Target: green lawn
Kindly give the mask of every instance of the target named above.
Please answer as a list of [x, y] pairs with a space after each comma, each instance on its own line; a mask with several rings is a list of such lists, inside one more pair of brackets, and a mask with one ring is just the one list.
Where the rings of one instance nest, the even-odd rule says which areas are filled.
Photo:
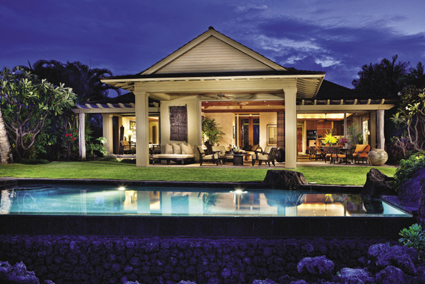
[[[218, 182], [263, 181], [268, 169], [277, 169], [273, 167], [260, 169], [255, 167], [237, 168], [208, 168], [162, 167], [137, 167], [133, 164], [122, 163], [109, 161], [87, 161], [85, 162], [54, 162], [47, 164], [34, 165], [20, 164], [0, 165], [0, 177], [46, 178], [57, 179], [55, 178], [78, 179], [108, 179], [131, 180], [156, 181], [187, 181]], [[295, 170], [303, 173], [308, 182], [315, 182], [319, 184], [360, 185], [365, 184], [367, 172], [373, 167], [364, 166], [360, 167], [330, 167], [319, 166], [315, 167], [299, 167]], [[397, 168], [379, 168], [380, 171], [389, 176], [393, 176]]]

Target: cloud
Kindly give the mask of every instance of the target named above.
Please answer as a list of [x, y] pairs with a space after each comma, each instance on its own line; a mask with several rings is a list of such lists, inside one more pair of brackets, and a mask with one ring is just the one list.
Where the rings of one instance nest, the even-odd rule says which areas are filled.
[[[390, 26], [387, 23], [405, 19], [401, 17], [396, 17], [371, 21], [355, 26], [350, 26], [341, 22], [324, 24], [316, 21], [307, 21], [299, 18], [277, 15], [279, 16], [268, 17], [267, 20], [258, 18], [256, 22], [250, 21], [250, 34], [242, 39], [247, 41], [250, 47], [267, 57], [286, 67], [293, 67], [301, 69], [327, 72], [326, 79], [336, 79], [338, 83], [351, 88], [352, 79], [357, 78], [357, 74], [363, 64], [378, 63], [382, 58], [389, 58], [398, 53], [400, 61], [409, 61], [415, 65], [419, 61], [425, 61], [424, 47], [425, 43], [425, 33], [419, 33], [411, 35], [404, 34]], [[243, 18], [238, 24], [244, 25]]]
[[31, 0], [0, 2], [0, 17], [4, 19], [0, 47], [0, 60], [4, 66], [11, 67], [42, 59], [65, 61], [77, 61], [97, 67], [108, 67], [115, 75], [132, 74], [142, 71], [176, 50], [212, 26], [217, 30], [284, 66], [300, 69], [327, 72], [326, 79], [350, 87], [362, 65], [379, 62], [383, 58], [390, 58], [397, 53], [401, 61], [409, 61], [414, 67], [418, 61], [425, 62], [425, 39], [422, 10], [424, 4], [415, 4], [393, 1], [383, 8], [381, 3], [366, 0], [350, 1], [316, 0], [283, 1], [275, 0], [249, 0], [245, 1], [229, 0], [204, 1], [194, 0], [170, 1], [142, 1], [130, 0], [123, 3], [109, 0], [75, 1], [44, 0], [42, 4]]

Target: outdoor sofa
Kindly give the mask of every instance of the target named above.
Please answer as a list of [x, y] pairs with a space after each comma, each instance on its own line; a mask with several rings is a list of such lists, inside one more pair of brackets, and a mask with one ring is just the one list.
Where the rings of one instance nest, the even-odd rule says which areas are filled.
[[152, 160], [152, 164], [155, 165], [155, 161], [156, 162], [166, 161], [168, 166], [170, 163], [170, 161], [181, 163], [182, 165], [186, 163], [195, 161], [195, 155], [194, 150], [192, 145], [183, 143], [181, 144], [168, 144], [168, 143], [164, 145], [164, 153], [151, 155], [150, 159]]

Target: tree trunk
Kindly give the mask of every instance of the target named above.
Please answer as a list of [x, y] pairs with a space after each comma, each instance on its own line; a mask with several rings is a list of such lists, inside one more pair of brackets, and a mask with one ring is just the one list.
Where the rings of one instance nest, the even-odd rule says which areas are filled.
[[0, 164], [6, 164], [8, 163], [10, 159], [11, 149], [4, 123], [2, 116], [2, 113], [0, 108]]

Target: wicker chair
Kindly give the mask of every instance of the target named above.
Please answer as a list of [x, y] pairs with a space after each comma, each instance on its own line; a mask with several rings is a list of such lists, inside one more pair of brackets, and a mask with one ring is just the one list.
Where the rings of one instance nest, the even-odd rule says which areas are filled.
[[227, 152], [225, 146], [212, 146], [212, 151], [215, 155], [216, 152], [218, 154], [218, 158], [221, 163], [224, 164], [227, 162], [225, 161], [229, 161], [234, 159], [234, 157], [228, 150]]
[[325, 164], [328, 159], [330, 162], [331, 163], [338, 159], [339, 149], [338, 147], [331, 147], [327, 146], [329, 147], [324, 147], [323, 150], [323, 152]]
[[216, 164], [218, 166], [219, 159], [218, 158], [218, 154], [212, 153], [214, 154], [206, 154], [202, 146], [198, 146], [197, 148], [200, 156], [200, 165], [201, 167], [204, 161], [209, 161]]
[[309, 160], [313, 159], [317, 160], [319, 159], [323, 159], [323, 156], [321, 150], [317, 148], [314, 146], [310, 146], [309, 149]]
[[356, 147], [352, 155], [353, 159], [356, 162], [354, 163], [359, 163], [360, 161], [368, 163], [368, 154], [371, 149], [371, 147], [370, 145], [362, 144], [356, 144]]
[[264, 152], [256, 152], [252, 159], [252, 166], [256, 165], [255, 164], [256, 159], [257, 160], [259, 161], [259, 165], [261, 165], [263, 161], [269, 165], [270, 166], [271, 162], [275, 167], [276, 148], [266, 147]]

